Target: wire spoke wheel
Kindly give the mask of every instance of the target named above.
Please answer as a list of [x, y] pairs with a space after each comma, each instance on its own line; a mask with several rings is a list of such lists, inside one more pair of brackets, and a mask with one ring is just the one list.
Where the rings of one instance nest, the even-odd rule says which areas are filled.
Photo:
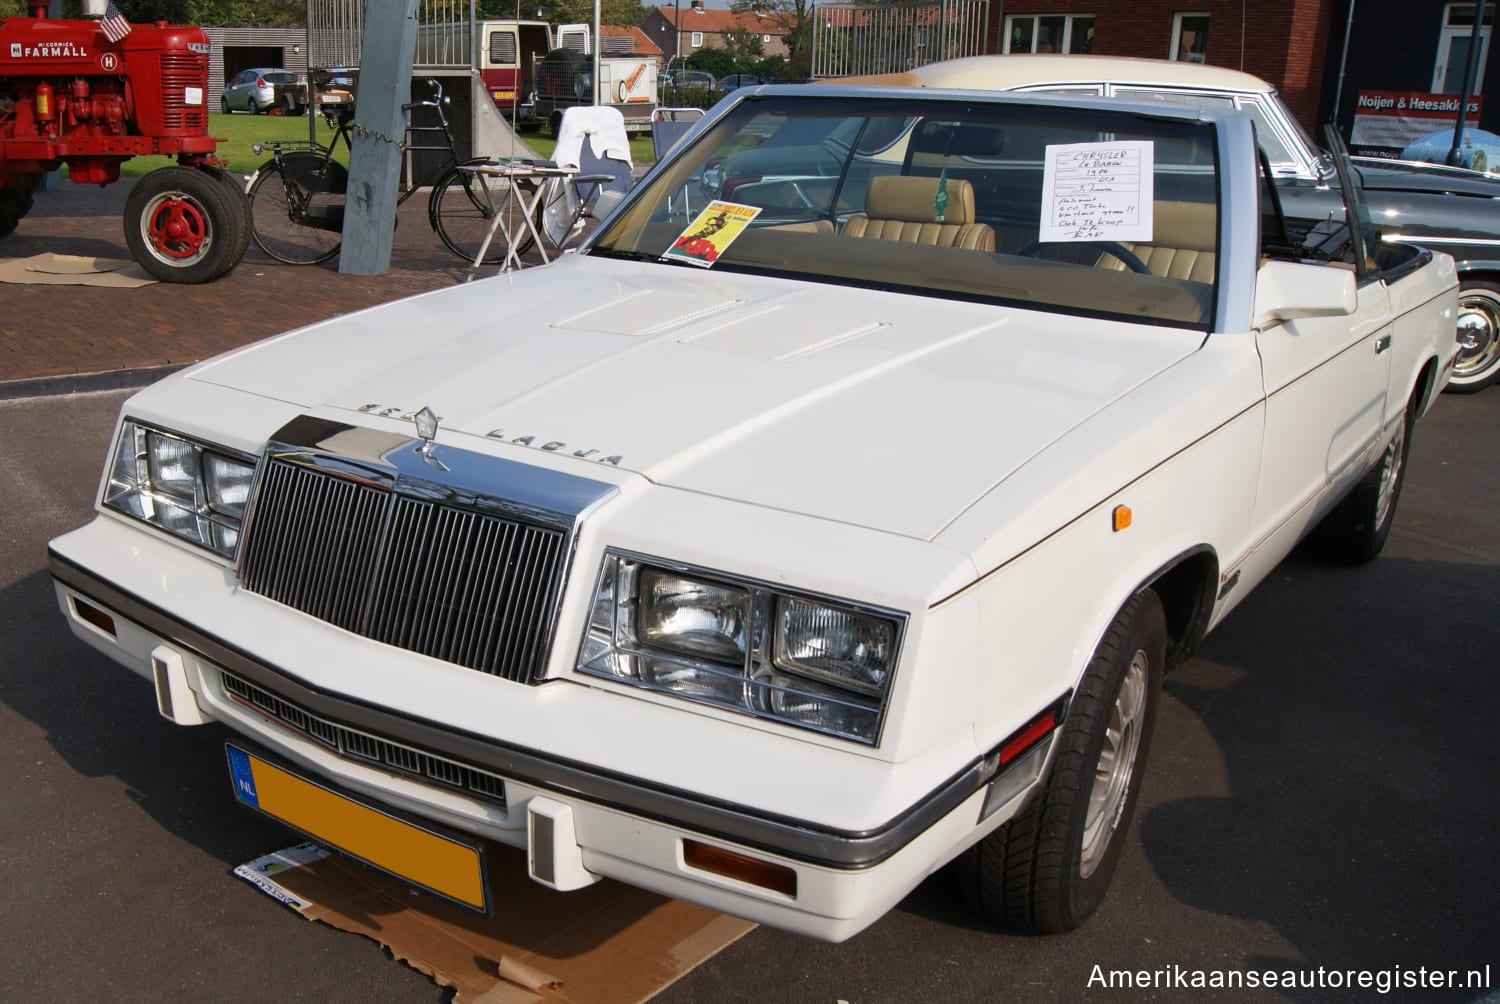
[[250, 192], [252, 235], [256, 244], [276, 261], [297, 265], [318, 263], [332, 258], [340, 250], [345, 197], [343, 193], [314, 191], [289, 178], [280, 166], [273, 163], [261, 168]]
[[523, 195], [528, 201], [534, 189], [533, 183], [485, 175], [478, 172], [454, 169], [434, 188], [429, 207], [430, 220], [444, 245], [472, 265], [491, 230], [497, 210], [503, 217], [503, 227], [497, 227], [481, 264], [499, 264], [505, 260], [509, 246], [506, 234], [517, 243], [517, 255], [528, 252], [535, 243], [525, 223], [521, 204]]

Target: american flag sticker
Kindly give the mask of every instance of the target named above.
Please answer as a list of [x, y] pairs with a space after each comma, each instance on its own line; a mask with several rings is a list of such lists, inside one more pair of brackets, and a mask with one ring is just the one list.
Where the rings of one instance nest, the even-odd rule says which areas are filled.
[[118, 42], [131, 32], [132, 27], [126, 18], [118, 9], [115, 3], [111, 1], [107, 5], [104, 17], [100, 23], [101, 30], [111, 42]]

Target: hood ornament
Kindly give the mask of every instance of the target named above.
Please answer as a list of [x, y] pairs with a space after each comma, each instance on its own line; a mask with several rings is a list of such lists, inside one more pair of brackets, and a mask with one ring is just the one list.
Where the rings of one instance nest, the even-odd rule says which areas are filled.
[[427, 405], [424, 408], [410, 416], [414, 422], [417, 434], [424, 442], [416, 449], [426, 464], [444, 471], [450, 470], [434, 453], [435, 445], [434, 441], [438, 430], [440, 419]]

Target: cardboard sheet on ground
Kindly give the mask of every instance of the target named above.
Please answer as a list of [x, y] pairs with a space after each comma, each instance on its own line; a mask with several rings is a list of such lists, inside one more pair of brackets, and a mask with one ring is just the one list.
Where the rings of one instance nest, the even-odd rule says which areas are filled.
[[27, 258], [0, 262], [0, 282], [23, 284], [55, 284], [78, 285], [113, 288], [134, 288], [157, 282], [136, 263], [128, 259], [112, 259], [44, 253]]
[[375, 939], [403, 961], [455, 991], [458, 1004], [526, 1004], [539, 1001], [633, 1004], [647, 999], [757, 926], [753, 923], [607, 880], [574, 892], [559, 894], [528, 879], [524, 851], [490, 847], [489, 862], [495, 915], [487, 919], [430, 896], [420, 894], [376, 871], [313, 844], [300, 844], [237, 867], [235, 873], [307, 917]]

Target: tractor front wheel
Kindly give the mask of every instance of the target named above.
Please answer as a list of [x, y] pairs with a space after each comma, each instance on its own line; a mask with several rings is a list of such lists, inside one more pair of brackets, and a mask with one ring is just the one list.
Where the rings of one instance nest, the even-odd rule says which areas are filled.
[[0, 239], [14, 231], [33, 204], [33, 192], [41, 176], [32, 172], [24, 173], [0, 173]]
[[153, 171], [136, 182], [126, 199], [124, 217], [126, 241], [133, 256], [149, 274], [162, 281], [191, 284], [215, 280], [235, 265], [243, 251], [243, 218], [232, 203], [229, 187], [208, 172], [189, 167], [173, 166]]

